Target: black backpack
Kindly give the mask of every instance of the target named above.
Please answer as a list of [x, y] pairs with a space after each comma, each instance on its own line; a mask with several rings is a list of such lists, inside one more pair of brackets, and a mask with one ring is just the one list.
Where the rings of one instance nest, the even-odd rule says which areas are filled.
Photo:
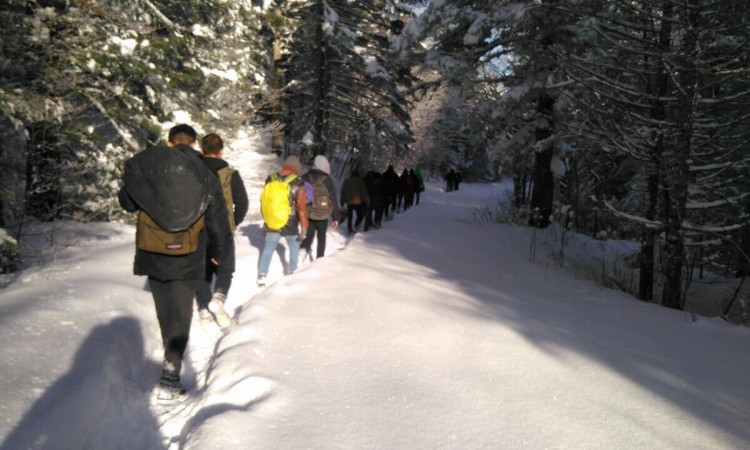
[[309, 207], [309, 217], [314, 220], [325, 220], [331, 217], [334, 207], [333, 203], [334, 201], [328, 188], [325, 183], [326, 177], [325, 175], [319, 175], [312, 180], [313, 191], [315, 197], [313, 202]]

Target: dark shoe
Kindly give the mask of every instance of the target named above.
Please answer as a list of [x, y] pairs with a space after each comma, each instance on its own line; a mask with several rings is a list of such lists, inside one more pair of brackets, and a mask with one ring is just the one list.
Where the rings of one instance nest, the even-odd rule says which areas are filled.
[[186, 390], [180, 382], [179, 368], [178, 370], [172, 362], [165, 361], [159, 382], [157, 398], [161, 401], [169, 401], [178, 399], [185, 395]]

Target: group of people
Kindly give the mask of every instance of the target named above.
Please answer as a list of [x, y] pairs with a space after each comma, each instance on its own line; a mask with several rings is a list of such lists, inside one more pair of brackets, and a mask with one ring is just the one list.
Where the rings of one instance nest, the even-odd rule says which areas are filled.
[[[158, 390], [160, 399], [172, 400], [183, 395], [185, 390], [180, 381], [183, 357], [187, 347], [195, 300], [201, 325], [213, 322], [224, 329], [232, 321], [224, 305], [231, 285], [235, 266], [234, 231], [249, 211], [248, 196], [239, 172], [223, 159], [224, 141], [215, 133], [208, 134], [198, 143], [196, 130], [182, 123], [171, 128], [165, 145], [152, 146], [126, 161], [118, 199], [123, 210], [138, 213], [134, 274], [146, 276], [154, 303], [164, 349], [164, 357]], [[265, 240], [258, 261], [257, 284], [264, 287], [272, 259], [282, 237], [286, 240], [289, 256], [286, 273], [293, 273], [304, 258], [312, 258], [312, 242], [317, 240], [315, 258], [325, 256], [327, 226], [338, 227], [345, 206], [348, 232], [353, 234], [365, 222], [365, 231], [382, 226], [383, 218], [390, 219], [396, 211], [404, 211], [418, 203], [424, 184], [418, 168], [407, 169], [399, 176], [391, 165], [385, 172], [368, 171], [363, 178], [355, 168], [344, 182], [339, 197], [330, 174], [330, 162], [322, 155], [315, 156], [309, 170], [303, 174], [302, 163], [296, 155], [289, 155], [281, 168], [267, 177], [261, 198], [262, 230]]]
[[197, 150], [197, 132], [190, 125], [182, 124], [170, 128], [166, 144], [151, 147], [126, 160], [122, 187], [118, 194], [121, 207], [128, 212], [138, 212], [134, 274], [146, 276], [154, 302], [164, 349], [164, 358], [159, 384], [161, 399], [172, 399], [185, 393], [180, 378], [183, 357], [187, 347], [195, 300], [201, 317], [215, 319], [220, 326], [228, 326], [231, 319], [224, 306], [235, 268], [234, 227], [243, 221], [249, 208], [246, 190], [238, 171], [230, 167], [222, 158], [224, 143], [217, 134], [207, 134]]
[[358, 232], [364, 221], [364, 231], [381, 228], [383, 219], [388, 220], [392, 219], [395, 212], [405, 211], [420, 202], [420, 195], [424, 190], [424, 183], [419, 168], [405, 169], [399, 177], [391, 164], [382, 174], [371, 169], [362, 178], [358, 169], [353, 170], [343, 184], [340, 200], [341, 205], [346, 207], [346, 220], [348, 233], [353, 234]]
[[[289, 184], [289, 197], [292, 199], [286, 222], [280, 227], [269, 224], [270, 220], [264, 215], [264, 223], [262, 229], [265, 239], [264, 247], [261, 251], [258, 267], [257, 284], [262, 287], [266, 285], [266, 279], [273, 256], [282, 237], [284, 237], [289, 251], [289, 258], [285, 273], [290, 274], [297, 269], [299, 262], [312, 257], [311, 252], [313, 240], [317, 239], [316, 258], [322, 258], [325, 253], [327, 232], [329, 223], [335, 228], [339, 225], [339, 210], [334, 182], [330, 176], [330, 163], [324, 155], [314, 156], [311, 169], [301, 176], [302, 166], [300, 159], [293, 154], [286, 158], [280, 170], [266, 178], [266, 187], [274, 179], [278, 179]], [[300, 260], [301, 251], [303, 255]]]
[[446, 192], [450, 192], [459, 189], [459, 185], [462, 180], [461, 174], [455, 170], [456, 169], [451, 168], [444, 178], [446, 182]]

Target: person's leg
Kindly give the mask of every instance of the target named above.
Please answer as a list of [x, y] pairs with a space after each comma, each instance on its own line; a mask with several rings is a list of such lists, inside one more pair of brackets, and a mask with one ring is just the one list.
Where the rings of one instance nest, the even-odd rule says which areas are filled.
[[211, 262], [210, 258], [207, 257], [205, 275], [204, 279], [199, 281], [196, 294], [196, 299], [199, 310], [206, 309], [211, 298], [212, 293], [211, 289], [211, 285], [214, 275], [216, 272], [216, 266]]
[[368, 231], [372, 226], [372, 208], [366, 205], [363, 206], [364, 224], [364, 231]]
[[[222, 328], [227, 328], [231, 323], [231, 317], [226, 309], [224, 305], [232, 282], [235, 265], [235, 248], [233, 242], [229, 250], [226, 261], [218, 266], [212, 264], [216, 275], [213, 292], [207, 305], [207, 313], [203, 310], [199, 310], [202, 327], [207, 323], [214, 321]], [[208, 310], [211, 313], [207, 314]]]
[[374, 225], [376, 229], [381, 227], [384, 213], [384, 209], [382, 205], [376, 208], [375, 211]]
[[264, 246], [259, 259], [258, 272], [258, 276], [263, 276], [267, 275], [269, 270], [271, 261], [280, 240], [281, 234], [277, 232], [269, 232], [266, 233]]
[[301, 244], [300, 247], [305, 253], [309, 253], [311, 249], [312, 243], [315, 238], [315, 225], [318, 221], [313, 219], [309, 219], [309, 227], [307, 231], [307, 234]]
[[347, 205], [347, 228], [349, 233], [352, 233], [354, 229], [353, 228], [353, 223], [352, 225], [353, 220], [354, 210], [354, 206], [352, 205]]
[[364, 219], [364, 215], [366, 207], [364, 204], [355, 205], [356, 215], [355, 229], [359, 229], [359, 228], [362, 223]]
[[289, 257], [288, 274], [292, 274], [297, 268], [299, 255], [300, 246], [299, 235], [288, 235], [285, 236], [287, 244], [289, 248]]
[[179, 375], [182, 365], [182, 359], [188, 343], [193, 307], [193, 300], [200, 280], [177, 280], [165, 282], [149, 278], [149, 286], [153, 296], [157, 318], [160, 328], [164, 349], [164, 372], [168, 372], [168, 376], [177, 376], [176, 382], [179, 383]]
[[326, 247], [326, 241], [328, 224], [328, 220], [324, 220], [320, 221], [316, 221], [315, 228], [316, 228], [317, 240], [316, 258], [320, 258], [324, 256]]
[[235, 265], [235, 247], [233, 243], [230, 247], [227, 257], [228, 259], [227, 264], [220, 264], [218, 267], [212, 264], [213, 270], [216, 274], [213, 292], [214, 297], [219, 294], [225, 298], [227, 296], [232, 284]]

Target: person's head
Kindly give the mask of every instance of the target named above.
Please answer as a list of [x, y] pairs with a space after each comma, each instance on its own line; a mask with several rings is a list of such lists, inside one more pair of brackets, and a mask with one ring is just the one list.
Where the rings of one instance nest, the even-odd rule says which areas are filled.
[[316, 155], [313, 161], [312, 167], [325, 173], [330, 175], [330, 164], [326, 157], [322, 155]]
[[286, 159], [282, 168], [282, 170], [286, 170], [298, 174], [301, 172], [301, 162], [298, 157], [294, 155], [289, 155]]
[[224, 146], [223, 141], [217, 134], [212, 133], [203, 137], [201, 141], [201, 150], [204, 155], [211, 157], [220, 158], [222, 155]]
[[168, 136], [167, 145], [172, 146], [184, 144], [185, 145], [194, 146], [197, 139], [197, 133], [192, 127], [186, 124], [180, 124], [170, 128]]

